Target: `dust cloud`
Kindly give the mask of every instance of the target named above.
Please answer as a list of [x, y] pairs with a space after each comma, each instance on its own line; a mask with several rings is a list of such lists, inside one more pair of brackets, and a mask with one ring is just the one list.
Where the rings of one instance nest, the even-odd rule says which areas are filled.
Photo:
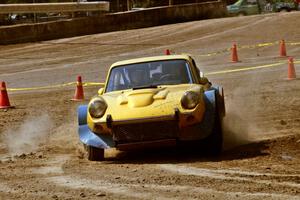
[[257, 96], [253, 95], [249, 95], [250, 88], [244, 89], [246, 88], [237, 88], [230, 94], [225, 98], [226, 106], [226, 115], [223, 121], [224, 146], [224, 150], [230, 149], [237, 146], [250, 143], [257, 139], [257, 135], [261, 132], [257, 126], [257, 124], [255, 120], [256, 116], [257, 109], [259, 109], [259, 100]]
[[[66, 122], [57, 127], [53, 130], [51, 134], [51, 138], [49, 138], [49, 143], [47, 146], [48, 148], [55, 149], [55, 151], [60, 152], [66, 152], [66, 151], [70, 152], [74, 151], [78, 144], [79, 140], [77, 132], [77, 124], [73, 122], [73, 123], [66, 121]], [[67, 115], [65, 119], [69, 119]], [[74, 121], [76, 120], [75, 118]]]
[[1, 139], [6, 146], [9, 154], [12, 155], [18, 155], [30, 153], [37, 150], [40, 144], [47, 141], [50, 131], [53, 126], [52, 122], [50, 118], [47, 114], [43, 114], [42, 116], [36, 117], [27, 118], [21, 125], [18, 129], [10, 129], [5, 131]]

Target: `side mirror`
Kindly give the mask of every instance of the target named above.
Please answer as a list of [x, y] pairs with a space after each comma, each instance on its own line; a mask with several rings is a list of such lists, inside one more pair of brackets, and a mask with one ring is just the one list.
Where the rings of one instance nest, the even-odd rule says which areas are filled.
[[203, 72], [198, 73], [200, 74], [200, 84], [204, 85], [208, 83], [209, 83], [208, 79], [205, 77]]
[[210, 83], [208, 79], [209, 78], [204, 77], [200, 77], [200, 84], [205, 85], [209, 83]]
[[201, 70], [200, 74], [200, 78], [203, 78], [204, 76], [204, 74]]
[[98, 95], [102, 95], [104, 91], [104, 88], [100, 88], [98, 91]]

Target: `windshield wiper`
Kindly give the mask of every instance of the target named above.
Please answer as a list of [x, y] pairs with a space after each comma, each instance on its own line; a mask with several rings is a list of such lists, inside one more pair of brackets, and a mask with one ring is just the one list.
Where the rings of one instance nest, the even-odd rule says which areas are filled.
[[142, 86], [139, 86], [131, 88], [134, 90], [141, 89], [154, 88], [158, 88], [158, 86], [156, 85], [146, 85]]

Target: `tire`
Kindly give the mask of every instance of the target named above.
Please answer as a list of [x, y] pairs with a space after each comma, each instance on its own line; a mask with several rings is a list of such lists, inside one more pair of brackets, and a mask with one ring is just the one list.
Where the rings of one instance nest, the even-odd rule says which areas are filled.
[[219, 112], [221, 117], [225, 117], [226, 113], [225, 103], [224, 96], [224, 92], [223, 87], [220, 87], [220, 85], [217, 89], [218, 91], [217, 100], [218, 106], [217, 104], [218, 110]]
[[282, 8], [278, 11], [281, 12], [289, 12], [290, 10], [286, 8]]
[[218, 112], [216, 112], [215, 117], [215, 121], [213, 129], [211, 134], [209, 137], [209, 145], [210, 143], [209, 149], [209, 153], [214, 156], [219, 156], [222, 152], [223, 144], [223, 140], [222, 125], [221, 118]]
[[103, 161], [104, 159], [104, 149], [96, 148], [91, 146], [85, 145], [85, 149], [87, 150], [87, 156], [88, 160], [93, 161]]
[[222, 114], [220, 113], [219, 106], [218, 102], [220, 97], [217, 95], [217, 91], [216, 93], [216, 110], [214, 118], [214, 122], [212, 132], [205, 140], [205, 142], [208, 146], [207, 145], [208, 151], [208, 153], [213, 156], [218, 156], [222, 153], [223, 145], [223, 141], [222, 122]]
[[236, 15], [239, 17], [246, 16], [246, 13], [242, 12], [241, 12]]

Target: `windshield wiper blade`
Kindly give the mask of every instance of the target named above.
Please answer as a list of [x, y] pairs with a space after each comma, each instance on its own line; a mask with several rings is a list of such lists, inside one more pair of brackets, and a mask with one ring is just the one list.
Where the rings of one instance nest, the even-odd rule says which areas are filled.
[[158, 87], [157, 85], [145, 85], [143, 86], [134, 87], [131, 89], [135, 90], [140, 89], [155, 88], [159, 88]]

